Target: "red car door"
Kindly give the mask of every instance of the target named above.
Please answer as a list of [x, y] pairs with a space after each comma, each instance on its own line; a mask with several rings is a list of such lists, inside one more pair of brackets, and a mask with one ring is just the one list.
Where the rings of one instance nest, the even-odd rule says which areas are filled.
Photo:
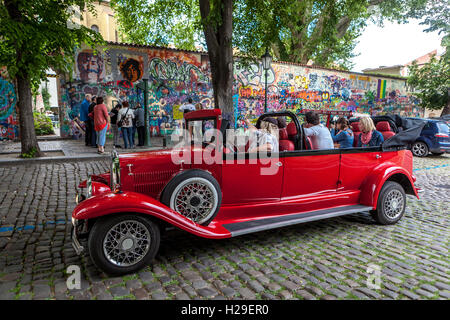
[[335, 200], [339, 174], [340, 152], [337, 148], [333, 150], [322, 150], [286, 152], [283, 159], [284, 171], [284, 178], [281, 199], [281, 204], [280, 209], [284, 212], [299, 212], [323, 209], [336, 205], [345, 204]]
[[340, 191], [359, 191], [363, 182], [366, 177], [382, 160], [383, 153], [379, 150], [378, 146], [374, 148], [364, 148], [346, 149], [342, 149], [341, 158], [340, 178], [339, 176], [340, 183], [338, 189]]
[[277, 157], [261, 159], [257, 159], [256, 155], [241, 154], [242, 158], [245, 155], [246, 159], [224, 160], [222, 167], [222, 192], [223, 196], [222, 201], [222, 205], [241, 205], [253, 203], [279, 202], [280, 198], [283, 175], [283, 168], [281, 160]]

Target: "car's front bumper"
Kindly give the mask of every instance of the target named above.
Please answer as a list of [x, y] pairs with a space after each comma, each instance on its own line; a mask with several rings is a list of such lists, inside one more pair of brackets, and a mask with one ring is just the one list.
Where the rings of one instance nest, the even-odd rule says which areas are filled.
[[79, 240], [78, 234], [80, 225], [78, 220], [72, 218], [72, 229], [71, 233], [72, 242], [72, 246], [74, 249], [77, 255], [81, 255], [84, 251], [85, 250], [83, 246], [81, 244]]

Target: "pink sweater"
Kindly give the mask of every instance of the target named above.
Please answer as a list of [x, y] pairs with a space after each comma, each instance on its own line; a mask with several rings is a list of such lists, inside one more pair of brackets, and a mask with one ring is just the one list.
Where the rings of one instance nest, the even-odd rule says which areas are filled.
[[95, 131], [100, 131], [104, 129], [108, 122], [108, 113], [107, 108], [105, 104], [99, 104], [94, 107], [94, 123]]

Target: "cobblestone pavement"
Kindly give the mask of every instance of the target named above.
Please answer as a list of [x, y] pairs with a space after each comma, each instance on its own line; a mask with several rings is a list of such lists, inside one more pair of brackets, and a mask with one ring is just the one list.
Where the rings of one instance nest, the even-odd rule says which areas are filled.
[[[78, 258], [71, 246], [69, 221], [77, 184], [89, 174], [103, 172], [107, 166], [107, 161], [21, 165], [0, 168], [1, 183], [0, 190], [0, 299], [446, 299], [450, 299], [449, 234], [450, 226], [449, 221], [450, 155], [414, 160], [418, 185], [426, 190], [421, 200], [408, 196], [406, 214], [398, 224], [391, 226], [375, 225], [368, 214], [358, 214], [267, 231], [225, 240], [207, 240], [179, 231], [170, 231], [163, 236], [160, 250], [153, 265], [135, 274], [111, 278], [97, 270], [87, 254]], [[66, 270], [69, 265], [79, 265], [82, 271], [81, 290], [68, 290], [66, 284]], [[379, 283], [380, 289], [372, 288]]]

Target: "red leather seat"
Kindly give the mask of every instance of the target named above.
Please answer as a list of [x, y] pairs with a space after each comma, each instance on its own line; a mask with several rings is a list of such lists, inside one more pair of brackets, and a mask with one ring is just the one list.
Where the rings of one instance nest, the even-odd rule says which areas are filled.
[[360, 132], [359, 123], [360, 122], [352, 122], [351, 125], [353, 132]]
[[290, 139], [289, 141], [289, 136], [286, 128], [280, 128], [279, 131], [279, 151], [291, 151], [295, 150], [295, 146], [293, 142]]
[[390, 125], [388, 121], [379, 121], [376, 126], [376, 130], [380, 132], [383, 136], [384, 140], [388, 139], [395, 135], [395, 134], [391, 129]]
[[314, 149], [312, 147], [312, 143], [310, 137], [305, 137], [305, 148], [306, 150], [310, 150]]
[[286, 130], [288, 135], [288, 139], [294, 143], [294, 147], [295, 146], [298, 138], [297, 134], [298, 134], [297, 128], [294, 122], [291, 122], [287, 125]]
[[353, 146], [356, 147], [358, 142], [359, 136], [361, 133], [359, 126], [359, 122], [352, 122], [351, 125], [354, 136], [354, 141]]
[[286, 129], [289, 139], [292, 140], [296, 137], [297, 133], [297, 128], [294, 122], [290, 122], [287, 126]]
[[279, 151], [291, 151], [295, 150], [295, 148], [294, 143], [290, 140], [280, 140], [279, 143]]
[[289, 139], [287, 130], [286, 128], [282, 128], [280, 129], [279, 130], [279, 140], [287, 140]]

